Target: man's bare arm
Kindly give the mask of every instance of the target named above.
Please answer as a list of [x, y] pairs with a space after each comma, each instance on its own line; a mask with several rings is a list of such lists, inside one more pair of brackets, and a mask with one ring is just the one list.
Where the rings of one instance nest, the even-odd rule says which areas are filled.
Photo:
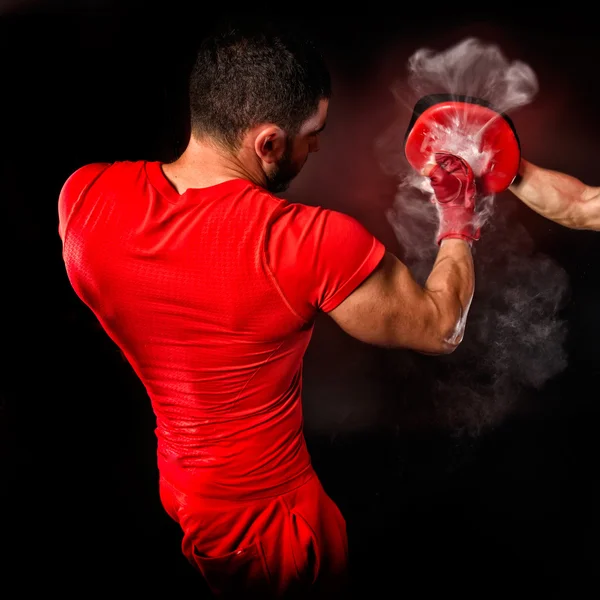
[[560, 172], [542, 168], [527, 161], [521, 160], [519, 175], [509, 188], [516, 196], [533, 210], [543, 216], [559, 224], [572, 229], [583, 229], [600, 231], [600, 187], [592, 187], [585, 184], [576, 178]]
[[416, 282], [406, 265], [391, 253], [386, 253], [379, 266], [367, 280], [336, 308], [328, 313], [342, 329], [359, 340], [379, 346], [410, 349], [427, 354], [448, 354], [454, 351], [463, 339], [467, 317], [474, 291], [474, 270], [470, 245], [463, 240], [449, 239], [443, 241], [431, 272], [423, 288]]

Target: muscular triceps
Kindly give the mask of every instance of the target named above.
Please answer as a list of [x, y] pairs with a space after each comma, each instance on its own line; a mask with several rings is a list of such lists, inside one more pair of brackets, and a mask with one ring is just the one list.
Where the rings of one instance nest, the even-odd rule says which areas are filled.
[[452, 344], [443, 335], [445, 319], [439, 312], [439, 305], [434, 301], [434, 297], [416, 282], [407, 266], [391, 253], [386, 253], [377, 269], [345, 300], [336, 308], [328, 313], [341, 328], [353, 337], [361, 341], [383, 347], [410, 349], [427, 354], [442, 354], [451, 351]]

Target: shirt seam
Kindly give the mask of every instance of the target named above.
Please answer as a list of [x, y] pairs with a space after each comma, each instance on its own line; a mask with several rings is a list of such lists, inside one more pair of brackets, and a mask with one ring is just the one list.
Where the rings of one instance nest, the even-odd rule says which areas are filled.
[[[274, 273], [268, 264], [266, 247], [267, 241], [267, 232], [265, 227], [265, 229], [261, 246], [261, 260], [271, 283], [279, 295], [285, 305], [292, 314], [306, 324], [310, 323], [311, 319], [303, 317], [292, 305], [281, 288]], [[273, 218], [288, 205], [282, 201], [271, 213], [270, 217]]]

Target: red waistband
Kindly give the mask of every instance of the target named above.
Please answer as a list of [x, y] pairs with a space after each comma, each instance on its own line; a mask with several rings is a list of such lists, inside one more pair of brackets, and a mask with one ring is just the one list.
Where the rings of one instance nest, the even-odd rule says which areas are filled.
[[211, 469], [211, 478], [188, 472], [166, 461], [159, 454], [158, 459], [158, 466], [160, 477], [177, 490], [185, 495], [227, 502], [245, 502], [264, 499], [285, 494], [304, 484], [316, 474], [310, 463], [299, 473], [284, 481], [256, 481], [251, 478], [238, 478], [237, 480], [217, 479], [213, 477]]

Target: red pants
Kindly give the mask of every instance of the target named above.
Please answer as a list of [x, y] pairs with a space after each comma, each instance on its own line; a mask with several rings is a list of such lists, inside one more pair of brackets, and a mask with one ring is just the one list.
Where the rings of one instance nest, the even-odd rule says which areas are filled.
[[160, 496], [164, 508], [183, 530], [182, 551], [190, 563], [197, 568], [216, 597], [243, 600], [251, 598], [270, 599], [285, 599], [326, 598], [331, 600], [347, 597], [347, 541], [345, 521], [338, 508], [324, 490], [318, 478], [315, 474], [308, 482], [283, 495], [245, 503], [201, 498], [181, 493], [164, 480], [160, 480]]

